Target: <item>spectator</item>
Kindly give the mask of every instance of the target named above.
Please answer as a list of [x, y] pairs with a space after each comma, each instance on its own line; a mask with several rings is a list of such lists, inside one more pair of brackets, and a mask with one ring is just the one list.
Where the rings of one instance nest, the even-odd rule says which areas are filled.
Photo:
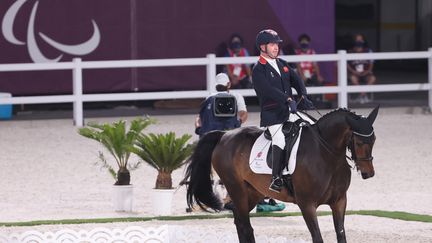
[[[285, 55], [296, 55], [296, 49], [293, 44], [289, 42], [290, 43], [288, 43], [280, 49], [280, 56]], [[288, 62], [289, 67], [291, 67], [293, 69], [297, 70], [297, 63], [293, 62]], [[260, 55], [259, 51], [257, 54], [258, 55]]]
[[[228, 46], [226, 42], [224, 41], [220, 43], [216, 46], [215, 51], [216, 58], [217, 57], [226, 57], [227, 50]], [[218, 73], [225, 72], [226, 68], [226, 65], [217, 65], [216, 68], [216, 73]]]
[[[230, 91], [231, 83], [228, 77], [225, 73], [219, 73], [216, 77], [216, 87], [217, 93], [212, 95], [206, 99], [203, 103], [201, 107], [200, 113], [195, 122], [196, 134], [201, 136], [210, 131], [217, 130], [227, 130], [232, 129], [238, 127], [247, 120], [248, 116], [246, 106], [244, 99], [242, 95], [238, 93]], [[227, 104], [229, 103], [234, 106], [231, 108], [228, 107], [227, 111], [230, 112], [235, 111], [235, 114], [218, 114], [220, 115], [214, 113], [215, 98], [226, 99], [228, 100]], [[230, 101], [235, 100], [235, 104], [231, 104]]]
[[[373, 73], [373, 60], [352, 60], [348, 62], [348, 66], [349, 78], [352, 85], [357, 85], [364, 84], [371, 85], [376, 82], [376, 78]], [[354, 44], [353, 48], [348, 52], [353, 53], [369, 53], [373, 51], [368, 47], [366, 40], [363, 35], [357, 33], [354, 37]], [[370, 100], [367, 95], [363, 92], [358, 96], [358, 101], [362, 104], [369, 102]]]
[[[308, 61], [297, 63], [297, 70], [300, 76], [304, 81], [306, 86], [322, 86], [324, 81], [323, 77], [321, 76], [319, 67], [316, 62]], [[298, 40], [300, 48], [296, 49], [295, 52], [298, 55], [312, 55], [316, 54], [315, 50], [310, 47], [311, 37], [307, 34], [303, 34], [299, 36]], [[319, 103], [322, 99], [322, 95], [311, 95], [310, 98], [314, 101]]]
[[[252, 88], [251, 75], [251, 69], [249, 65], [245, 64], [230, 64], [226, 66], [227, 70], [227, 73], [230, 79], [231, 83], [231, 88], [236, 89], [243, 89]], [[230, 39], [227, 50], [227, 57], [245, 57], [250, 55], [246, 48], [243, 47], [244, 42], [242, 37], [238, 34], [233, 34]]]
[[[297, 64], [297, 69], [301, 78], [305, 81], [305, 85], [310, 86], [321, 86], [324, 80], [320, 73], [320, 69], [316, 62], [309, 61], [305, 61]], [[316, 54], [315, 50], [310, 47], [311, 38], [306, 34], [301, 34], [298, 39], [300, 48], [296, 49], [295, 52], [298, 55], [312, 55]]]

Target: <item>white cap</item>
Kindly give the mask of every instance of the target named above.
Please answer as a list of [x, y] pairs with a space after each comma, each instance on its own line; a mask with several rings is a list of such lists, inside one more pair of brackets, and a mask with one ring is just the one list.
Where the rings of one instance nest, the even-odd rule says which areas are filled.
[[216, 82], [215, 80], [216, 85], [220, 85], [227, 86], [230, 81], [228, 75], [224, 73], [220, 73], [216, 75]]

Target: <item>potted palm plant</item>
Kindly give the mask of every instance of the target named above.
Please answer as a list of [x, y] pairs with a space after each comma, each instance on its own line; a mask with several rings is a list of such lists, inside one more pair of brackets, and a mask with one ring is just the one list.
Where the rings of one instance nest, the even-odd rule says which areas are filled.
[[193, 136], [186, 134], [177, 138], [174, 132], [170, 132], [165, 134], [142, 134], [138, 137], [134, 147], [132, 148], [132, 152], [134, 153], [158, 171], [155, 186], [153, 200], [154, 198], [154, 210], [156, 215], [167, 215], [171, 214], [171, 204], [173, 195], [175, 191], [172, 186], [172, 172], [185, 164], [193, 149], [193, 145], [188, 143], [189, 139]]
[[114, 159], [117, 165], [117, 171], [107, 161], [103, 153], [99, 151], [99, 158], [103, 168], [107, 168], [115, 180], [114, 186], [113, 199], [114, 209], [117, 211], [132, 211], [132, 202], [133, 187], [130, 183], [130, 170], [138, 167], [138, 163], [132, 164], [128, 163], [131, 154], [130, 147], [132, 147], [140, 133], [149, 125], [155, 122], [153, 119], [148, 117], [144, 118], [138, 118], [130, 122], [129, 130], [126, 126], [126, 122], [122, 120], [116, 122], [103, 124], [91, 123], [87, 124], [87, 127], [81, 128], [77, 132], [83, 136], [97, 141], [103, 145], [103, 146]]

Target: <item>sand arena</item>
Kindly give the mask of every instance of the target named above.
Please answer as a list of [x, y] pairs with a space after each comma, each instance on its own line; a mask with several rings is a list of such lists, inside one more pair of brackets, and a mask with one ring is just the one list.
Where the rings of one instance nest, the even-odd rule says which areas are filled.
[[[104, 151], [98, 143], [80, 136], [69, 118], [46, 120], [18, 121], [0, 121], [0, 180], [2, 184], [0, 191], [0, 222], [9, 222], [54, 219], [123, 217], [141, 217], [152, 216], [151, 195], [157, 172], [149, 166], [144, 164], [137, 170], [130, 173], [134, 187], [134, 213], [117, 213], [112, 210], [110, 199], [110, 190], [114, 181], [107, 172], [94, 165], [98, 158], [98, 151]], [[348, 210], [377, 210], [396, 211], [432, 215], [432, 150], [432, 115], [422, 113], [420, 108], [381, 108], [374, 125], [377, 138], [373, 153], [376, 175], [373, 179], [364, 180], [354, 171], [348, 192]], [[397, 220], [367, 216], [347, 216], [345, 224], [348, 242], [432, 242], [432, 224]], [[309, 233], [302, 217], [287, 217], [285, 218], [253, 218], [252, 223], [255, 233], [310, 241]], [[212, 220], [158, 221], [147, 222], [102, 224], [103, 228], [125, 227], [129, 225], [152, 226], [170, 224], [199, 229], [212, 224], [211, 230], [236, 233], [232, 218]], [[158, 124], [148, 127], [147, 132], [163, 132], [174, 131], [178, 134], [193, 133], [194, 115], [159, 115], [154, 117], [158, 120]], [[89, 224], [81, 225], [61, 225], [26, 227], [0, 228], [0, 235], [31, 230], [54, 231], [67, 227], [73, 229], [87, 229], [101, 225]], [[331, 216], [319, 217], [320, 226], [325, 242], [332, 242], [336, 240]], [[186, 206], [185, 188], [181, 187], [175, 195], [174, 215], [184, 215]], [[122, 119], [131, 120], [132, 117], [87, 118], [85, 121], [110, 122]], [[250, 113], [246, 126], [259, 124], [259, 113]], [[183, 169], [173, 172], [173, 183], [178, 184], [183, 175]], [[355, 109], [356, 114], [367, 115], [372, 109]], [[299, 211], [296, 205], [287, 204], [286, 212]], [[322, 206], [319, 210], [326, 211], [331, 210], [326, 206]]]

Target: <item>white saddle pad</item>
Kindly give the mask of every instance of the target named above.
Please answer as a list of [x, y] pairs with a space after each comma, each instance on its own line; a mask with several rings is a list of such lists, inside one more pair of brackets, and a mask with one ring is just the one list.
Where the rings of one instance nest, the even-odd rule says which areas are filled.
[[[254, 144], [252, 148], [249, 160], [249, 164], [251, 169], [254, 173], [261, 174], [271, 174], [272, 170], [267, 164], [267, 157], [269, 149], [270, 149], [271, 141], [266, 139], [263, 132], [257, 139]], [[292, 149], [289, 160], [288, 165], [288, 170], [285, 168], [282, 172], [283, 175], [289, 174], [293, 174], [296, 166], [296, 157], [301, 137], [302, 131], [302, 127], [300, 127], [299, 135]], [[311, 124], [315, 124], [309, 117], [299, 112], [298, 113], [303, 119], [307, 121]], [[294, 122], [300, 118], [294, 115], [290, 115], [289, 121]]]

